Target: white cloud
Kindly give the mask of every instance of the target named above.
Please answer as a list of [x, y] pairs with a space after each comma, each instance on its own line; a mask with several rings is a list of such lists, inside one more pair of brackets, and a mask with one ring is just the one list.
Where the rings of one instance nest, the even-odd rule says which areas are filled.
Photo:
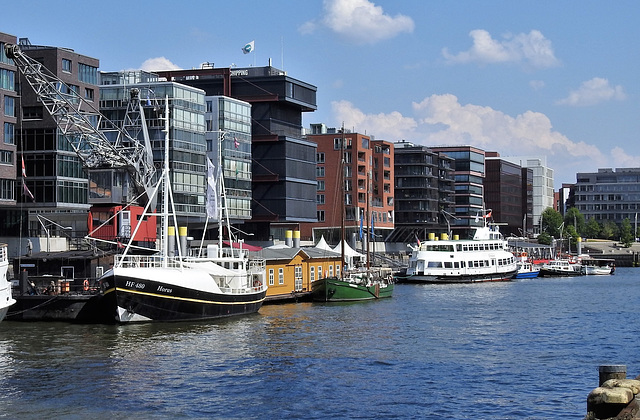
[[365, 132], [381, 139], [389, 139], [409, 137], [413, 135], [413, 131], [417, 126], [416, 121], [410, 117], [404, 117], [400, 112], [394, 111], [388, 114], [381, 113], [375, 114], [366, 114], [356, 107], [349, 101], [341, 100], [343, 101], [334, 101], [331, 105], [335, 120], [341, 123], [344, 123], [345, 127], [363, 133]]
[[405, 116], [396, 111], [388, 113], [367, 114], [347, 101], [332, 102], [332, 109], [336, 123], [344, 122], [345, 127], [389, 141], [397, 141], [402, 139], [427, 146], [454, 145], [468, 145], [475, 146], [487, 151], [497, 151], [502, 156], [546, 156], [548, 165], [555, 171], [556, 183], [575, 181], [575, 173], [580, 172], [591, 172], [603, 167], [636, 167], [640, 157], [627, 155], [621, 148], [616, 147], [605, 153], [594, 145], [572, 140], [563, 134], [554, 130], [551, 120], [543, 113], [530, 111], [514, 116], [509, 115], [490, 107], [471, 104], [461, 104], [456, 96], [451, 94], [430, 95], [422, 101], [412, 103], [414, 116]]
[[567, 97], [556, 102], [558, 105], [581, 106], [591, 106], [603, 102], [611, 100], [624, 100], [626, 96], [621, 85], [611, 86], [607, 79], [597, 77], [590, 80], [583, 82], [577, 90], [571, 91]]
[[540, 31], [532, 30], [529, 34], [521, 33], [514, 36], [510, 35], [503, 36], [503, 40], [496, 40], [484, 29], [472, 30], [469, 34], [473, 41], [473, 45], [469, 50], [460, 52], [454, 55], [449, 53], [447, 48], [443, 48], [442, 53], [449, 64], [463, 64], [475, 62], [480, 63], [520, 63], [537, 68], [546, 68], [559, 65], [559, 61], [555, 56], [551, 42], [544, 37]]
[[319, 23], [312, 21], [306, 22], [298, 28], [300, 33], [307, 34], [314, 32], [320, 26], [324, 26], [348, 40], [358, 44], [373, 44], [381, 40], [392, 38], [402, 32], [413, 33], [414, 23], [410, 17], [399, 14], [393, 17], [384, 13], [382, 8], [367, 0], [324, 0], [324, 14]]
[[144, 61], [141, 66], [139, 70], [148, 71], [176, 70], [182, 69], [173, 63], [165, 57], [157, 57], [155, 58], [150, 58]]
[[534, 90], [538, 90], [542, 89], [545, 85], [545, 82], [540, 80], [531, 80], [529, 83], [530, 87]]

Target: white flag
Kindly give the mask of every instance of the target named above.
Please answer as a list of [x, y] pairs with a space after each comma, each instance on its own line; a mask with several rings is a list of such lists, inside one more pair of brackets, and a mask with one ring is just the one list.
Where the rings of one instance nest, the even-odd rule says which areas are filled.
[[245, 44], [242, 50], [244, 54], [247, 54], [252, 53], [255, 47], [254, 41], [248, 42], [250, 43]]
[[213, 164], [209, 158], [207, 158], [208, 165], [207, 174], [207, 191], [206, 210], [208, 218], [218, 218], [218, 195], [216, 185], [216, 179], [215, 168]]

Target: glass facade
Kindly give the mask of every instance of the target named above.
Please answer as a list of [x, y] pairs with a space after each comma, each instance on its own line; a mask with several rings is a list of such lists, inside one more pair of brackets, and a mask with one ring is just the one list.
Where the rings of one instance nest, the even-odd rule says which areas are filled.
[[612, 221], [619, 225], [624, 219], [628, 219], [634, 224], [637, 216], [640, 211], [640, 168], [619, 168], [615, 170], [609, 169], [601, 169], [596, 173], [578, 173], [575, 188], [575, 206], [588, 220], [592, 218], [599, 222]]
[[206, 136], [207, 146], [207, 154], [215, 166], [218, 159], [218, 151], [221, 146], [222, 164], [226, 195], [226, 203], [230, 218], [238, 220], [250, 220], [252, 216], [251, 205], [252, 194], [251, 189], [252, 169], [251, 156], [251, 105], [246, 102], [223, 96], [207, 96], [206, 101], [206, 112], [205, 117], [207, 128]]
[[[171, 82], [155, 82], [126, 85], [109, 84], [100, 86], [100, 111], [117, 125], [122, 126], [128, 101], [130, 89], [134, 87], [140, 89], [147, 124], [153, 152], [153, 156], [157, 168], [161, 168], [164, 160], [164, 146], [165, 140], [164, 121], [156, 110], [163, 110], [166, 96], [169, 101], [169, 156], [173, 197], [178, 218], [191, 217], [205, 217], [206, 177], [206, 150], [204, 113], [205, 109], [204, 93], [198, 89]], [[101, 80], [113, 81], [113, 74], [109, 73], [110, 78], [101, 77]], [[163, 203], [160, 196], [157, 203]], [[144, 79], [143, 74], [137, 79]], [[160, 170], [155, 174], [160, 177]]]

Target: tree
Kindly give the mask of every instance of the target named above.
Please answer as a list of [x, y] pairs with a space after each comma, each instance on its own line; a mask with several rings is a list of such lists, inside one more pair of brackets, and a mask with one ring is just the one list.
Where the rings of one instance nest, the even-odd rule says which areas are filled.
[[594, 219], [596, 218], [590, 218], [586, 224], [585, 228], [583, 234], [584, 232], [585, 237], [590, 238], [598, 238], [602, 229], [600, 224]]
[[621, 222], [620, 233], [620, 240], [624, 247], [630, 247], [634, 239], [631, 224], [628, 218], [626, 218]]
[[549, 234], [550, 236], [558, 238], [560, 237], [560, 227], [563, 223], [562, 216], [559, 212], [550, 207], [542, 211], [541, 220], [541, 230]]
[[585, 228], [585, 222], [584, 217], [577, 208], [573, 207], [568, 209], [564, 217], [565, 226], [574, 226], [576, 233], [580, 235], [584, 234]]
[[618, 228], [614, 221], [608, 220], [604, 222], [604, 223], [601, 230], [601, 235], [600, 235], [602, 239], [607, 239], [609, 240], [617, 236], [618, 230]]
[[550, 245], [551, 245], [552, 241], [552, 238], [548, 233], [544, 232], [538, 236], [537, 240], [539, 244]]

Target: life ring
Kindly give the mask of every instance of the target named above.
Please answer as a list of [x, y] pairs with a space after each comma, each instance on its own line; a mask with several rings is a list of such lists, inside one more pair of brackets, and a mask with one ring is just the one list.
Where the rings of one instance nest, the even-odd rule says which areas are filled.
[[262, 282], [260, 280], [256, 279], [255, 278], [253, 285], [254, 287], [258, 288], [262, 286]]
[[84, 291], [88, 291], [89, 289], [89, 282], [86, 278], [83, 283], [83, 289]]

